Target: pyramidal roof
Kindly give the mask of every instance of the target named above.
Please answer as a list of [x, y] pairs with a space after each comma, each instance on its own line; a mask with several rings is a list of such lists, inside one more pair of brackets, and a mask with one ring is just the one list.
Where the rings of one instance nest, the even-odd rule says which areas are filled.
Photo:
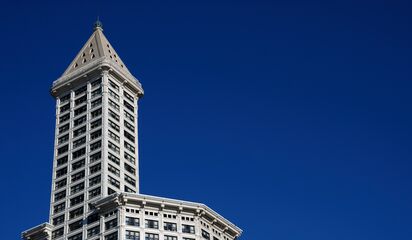
[[106, 59], [116, 65], [122, 70], [131, 75], [131, 74], [110, 43], [103, 33], [103, 29], [101, 24], [98, 20], [95, 25], [93, 34], [91, 36], [85, 44], [72, 62], [63, 74], [62, 76], [67, 75], [88, 64], [99, 59]]

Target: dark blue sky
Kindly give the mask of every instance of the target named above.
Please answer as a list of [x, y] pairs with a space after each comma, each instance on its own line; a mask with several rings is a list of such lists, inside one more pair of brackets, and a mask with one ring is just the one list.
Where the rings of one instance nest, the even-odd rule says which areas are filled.
[[410, 2], [392, 1], [220, 1], [177, 1], [66, 1], [10, 1], [2, 3], [0, 12], [1, 132], [1, 160], [0, 181], [2, 192], [0, 200], [2, 239], [18, 239], [21, 231], [48, 220], [54, 129], [54, 101], [48, 92], [53, 80], [59, 77], [92, 33], [92, 25], [98, 14], [104, 25], [105, 34], [130, 70], [143, 84], [146, 95], [140, 102], [139, 121], [141, 192], [147, 194], [203, 202], [245, 230], [242, 239], [317, 240], [412, 239], [412, 181], [411, 42], [412, 7]]

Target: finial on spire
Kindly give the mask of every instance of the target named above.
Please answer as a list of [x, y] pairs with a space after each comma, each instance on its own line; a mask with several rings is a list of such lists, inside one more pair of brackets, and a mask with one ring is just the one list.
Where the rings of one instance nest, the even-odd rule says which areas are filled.
[[99, 19], [99, 17], [97, 17], [97, 19], [95, 23], [94, 24], [94, 30], [95, 32], [98, 28], [99, 29], [103, 31], [103, 25]]

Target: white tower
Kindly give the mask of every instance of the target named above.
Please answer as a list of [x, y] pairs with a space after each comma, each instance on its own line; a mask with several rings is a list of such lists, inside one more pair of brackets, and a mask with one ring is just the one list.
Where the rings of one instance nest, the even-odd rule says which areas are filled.
[[141, 84], [129, 71], [104, 35], [101, 23], [97, 21], [94, 27], [94, 32], [61, 77], [54, 82], [50, 92], [56, 99], [56, 122], [54, 159], [49, 222], [37, 226], [22, 233], [23, 239], [42, 240], [50, 239], [63, 240], [103, 239], [108, 240], [127, 239], [140, 240], [144, 236], [146, 240], [192, 240], [196, 239], [229, 240], [235, 239], [241, 234], [241, 230], [203, 204], [162, 198], [139, 194], [138, 153], [137, 122], [138, 99], [144, 95]]

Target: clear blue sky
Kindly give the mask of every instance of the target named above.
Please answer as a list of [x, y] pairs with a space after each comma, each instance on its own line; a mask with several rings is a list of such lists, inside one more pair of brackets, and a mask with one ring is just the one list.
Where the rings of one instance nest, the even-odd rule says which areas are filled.
[[412, 239], [412, 178], [411, 47], [412, 7], [410, 2], [394, 1], [226, 1], [177, 1], [65, 1], [8, 1], [1, 4], [0, 16], [1, 128], [1, 167], [0, 172], [1, 240], [18, 239], [21, 231], [47, 220], [50, 196], [55, 104], [48, 92], [52, 82], [60, 76], [92, 32], [92, 25], [98, 14], [103, 23], [106, 35], [128, 67], [143, 84], [146, 95], [140, 102], [139, 121], [141, 192], [147, 194], [203, 202], [245, 230], [242, 239], [319, 240]]

